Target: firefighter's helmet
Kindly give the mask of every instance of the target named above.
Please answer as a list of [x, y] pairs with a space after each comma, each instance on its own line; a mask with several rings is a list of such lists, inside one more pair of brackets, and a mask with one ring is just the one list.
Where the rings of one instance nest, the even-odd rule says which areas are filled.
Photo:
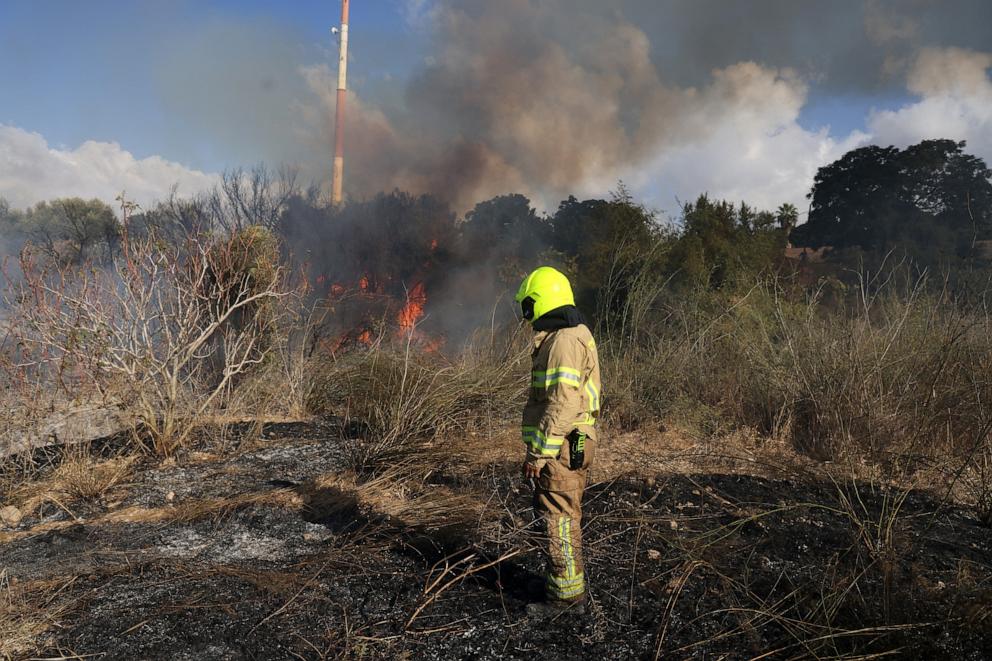
[[569, 282], [566, 276], [554, 268], [545, 265], [535, 270], [524, 279], [515, 297], [516, 302], [520, 304], [523, 317], [532, 322], [540, 318], [549, 311], [567, 305], [574, 305], [574, 296]]

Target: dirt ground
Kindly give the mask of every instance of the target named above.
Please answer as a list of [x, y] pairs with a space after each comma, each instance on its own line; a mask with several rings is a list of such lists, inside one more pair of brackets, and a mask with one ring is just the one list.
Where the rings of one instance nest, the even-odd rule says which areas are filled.
[[[778, 471], [715, 468], [690, 459], [682, 447], [657, 450], [658, 468], [639, 469], [605, 458], [585, 496], [583, 530], [592, 601], [586, 615], [566, 614], [551, 622], [527, 616], [541, 565], [527, 486], [517, 479], [516, 447], [508, 443], [472, 462], [439, 462], [416, 476], [358, 475], [351, 469], [362, 442], [357, 432], [334, 420], [247, 427], [221, 449], [209, 438], [167, 463], [147, 461], [96, 498], [57, 503], [45, 500], [14, 529], [0, 530], [0, 632], [8, 632], [4, 652], [14, 658], [161, 659], [534, 659], [739, 659], [776, 658], [992, 658], [992, 538], [967, 508], [940, 504], [935, 494]], [[104, 446], [93, 450], [103, 458], [113, 451]]]

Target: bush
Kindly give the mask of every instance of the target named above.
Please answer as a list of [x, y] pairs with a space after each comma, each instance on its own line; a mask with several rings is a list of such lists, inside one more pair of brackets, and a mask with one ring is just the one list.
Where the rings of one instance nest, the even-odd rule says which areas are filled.
[[136, 438], [150, 437], [153, 450], [168, 455], [184, 443], [204, 414], [223, 399], [237, 378], [257, 368], [271, 352], [270, 338], [284, 311], [273, 303], [291, 294], [275, 255], [274, 242], [266, 232], [250, 230], [212, 241], [206, 235], [192, 235], [180, 246], [147, 238], [127, 241], [107, 269], [86, 266], [49, 269], [32, 260], [30, 250], [24, 253], [21, 264], [23, 279], [8, 286], [7, 298], [12, 307], [12, 331], [22, 354], [21, 367], [71, 398], [90, 391], [128, 412], [141, 432]]

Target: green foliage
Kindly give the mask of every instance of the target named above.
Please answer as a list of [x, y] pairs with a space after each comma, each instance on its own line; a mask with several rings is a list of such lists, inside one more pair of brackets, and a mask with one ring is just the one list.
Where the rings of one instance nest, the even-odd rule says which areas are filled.
[[775, 221], [778, 223], [779, 227], [788, 233], [798, 224], [798, 210], [792, 203], [784, 203], [778, 207], [775, 213]]
[[[259, 332], [259, 351], [264, 352], [270, 348], [272, 326], [271, 320], [278, 315], [275, 305], [285, 305], [284, 301], [265, 296], [269, 292], [279, 287], [281, 275], [281, 256], [279, 240], [271, 230], [261, 226], [248, 226], [213, 241], [206, 253], [206, 276], [203, 280], [199, 294], [200, 300], [216, 317], [223, 309], [230, 308], [253, 297], [260, 297], [249, 303], [244, 303], [237, 313], [231, 316], [228, 323], [243, 331], [250, 326], [267, 332]], [[191, 265], [194, 269], [199, 267], [195, 259]]]
[[279, 274], [280, 260], [280, 248], [278, 239], [272, 231], [261, 226], [253, 225], [233, 233], [231, 237], [214, 248], [214, 262], [230, 270], [239, 279], [243, 278], [248, 284], [248, 290], [255, 293], [267, 290], [274, 285]]
[[110, 206], [96, 199], [86, 200], [79, 198], [62, 198], [49, 201], [43, 201], [21, 213], [5, 214], [13, 236], [21, 240], [27, 240], [42, 248], [56, 261], [63, 264], [78, 264], [89, 259], [108, 261], [120, 245], [121, 226]]
[[[625, 264], [624, 271], [631, 272], [629, 266], [634, 263], [640, 264], [646, 257], [645, 247], [655, 245], [663, 236], [653, 213], [633, 200], [622, 182], [609, 201], [596, 199], [580, 201], [573, 197], [563, 201], [549, 221], [551, 230], [551, 247], [569, 259], [569, 273], [579, 307], [591, 312], [601, 306], [600, 295], [603, 284], [621, 276], [617, 269], [618, 264]], [[613, 281], [614, 291], [627, 289], [629, 283]]]
[[510, 286], [524, 273], [535, 267], [547, 245], [550, 229], [546, 221], [537, 214], [526, 197], [518, 194], [500, 196], [479, 203], [465, 215], [464, 221], [460, 226], [460, 257], [467, 262], [485, 261], [498, 271], [500, 279]]
[[[781, 268], [786, 240], [785, 231], [774, 226], [778, 219], [770, 213], [755, 211], [743, 203], [739, 207], [725, 201], [715, 202], [703, 195], [694, 203], [686, 203], [683, 208], [683, 230], [673, 243], [666, 268], [676, 284], [684, 287], [711, 289], [731, 289], [751, 283], [757, 275]], [[790, 209], [780, 209], [779, 219], [784, 215], [788, 220]]]
[[818, 170], [811, 194], [811, 208], [808, 222], [796, 228], [792, 235], [793, 244], [814, 247], [828, 245], [838, 249], [857, 247], [868, 252], [885, 252], [898, 245], [922, 264], [932, 265], [973, 255], [976, 241], [992, 236], [992, 173], [982, 159], [964, 153], [965, 143], [948, 140], [929, 140], [902, 150], [894, 147], [869, 146], [851, 151], [835, 162]]

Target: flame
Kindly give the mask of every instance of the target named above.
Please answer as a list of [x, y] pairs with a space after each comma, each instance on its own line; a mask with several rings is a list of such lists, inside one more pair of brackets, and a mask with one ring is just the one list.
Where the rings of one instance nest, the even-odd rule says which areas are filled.
[[368, 346], [372, 344], [372, 335], [370, 331], [366, 329], [359, 334], [357, 338], [359, 342]]
[[330, 288], [330, 293], [332, 296], [339, 297], [345, 294], [346, 288], [342, 285], [338, 283], [333, 283]]
[[435, 251], [438, 245], [438, 240], [436, 239], [432, 239], [430, 245], [430, 249], [432, 252]]
[[364, 292], [368, 291], [369, 285], [369, 280], [367, 276], [363, 275], [359, 280], [358, 286], [360, 290]]
[[418, 283], [408, 292], [406, 303], [400, 311], [397, 318], [397, 322], [402, 332], [414, 330], [417, 323], [424, 313], [424, 307], [427, 301], [427, 297], [423, 283]]

